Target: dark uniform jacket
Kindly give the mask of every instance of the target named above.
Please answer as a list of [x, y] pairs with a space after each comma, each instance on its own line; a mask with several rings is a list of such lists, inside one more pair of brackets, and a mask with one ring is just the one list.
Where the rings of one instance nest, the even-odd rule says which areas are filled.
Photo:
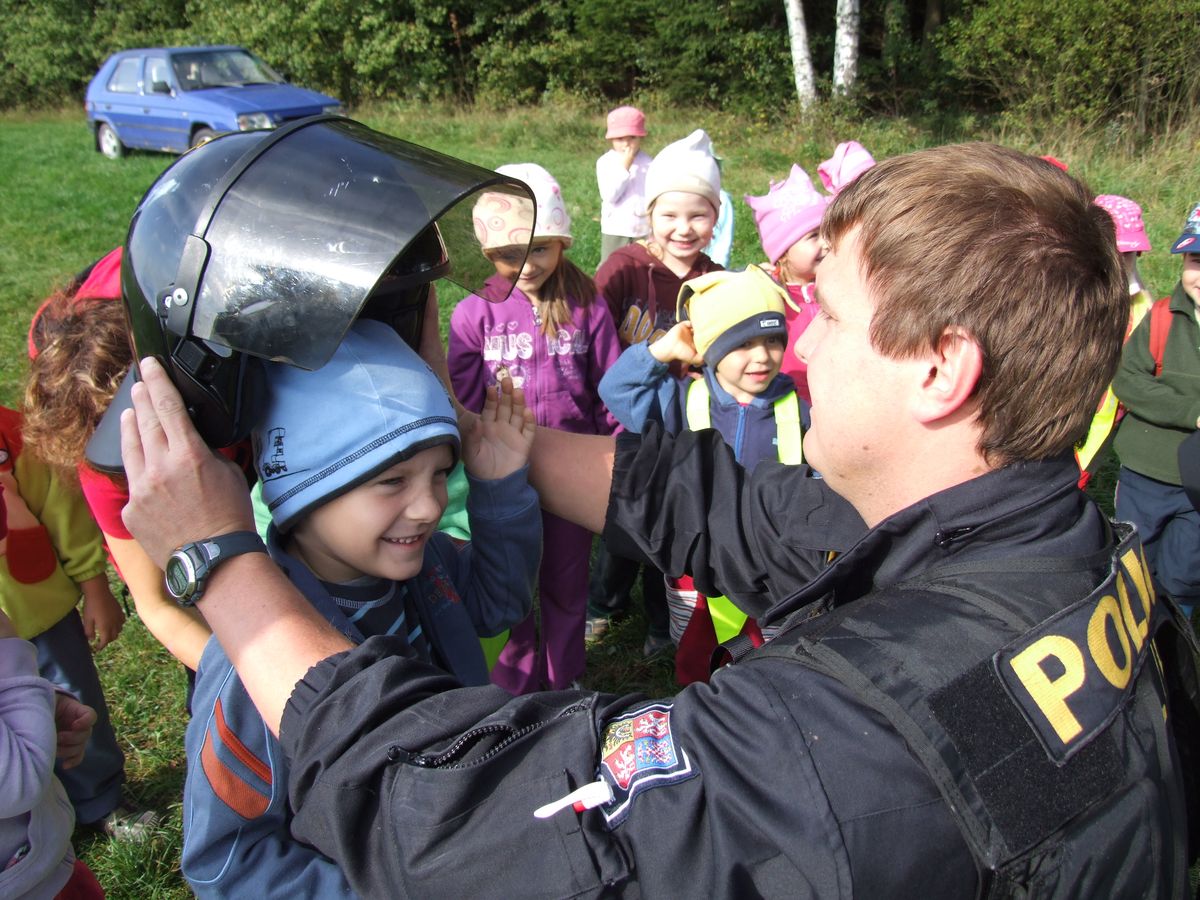
[[[384, 638], [316, 665], [297, 687], [283, 717], [281, 742], [292, 766], [293, 833], [337, 859], [359, 893], [374, 896], [769, 896], [970, 898], [984, 882], [961, 825], [943, 796], [949, 786], [915, 755], [893, 719], [838, 673], [780, 655], [754, 654], [664, 702], [569, 691], [512, 699], [496, 688], [454, 689], [453, 680], [395, 651]], [[1071, 459], [1003, 468], [919, 502], [872, 529], [805, 468], [764, 463], [748, 477], [712, 431], [665, 436], [652, 425], [645, 435], [620, 438], [605, 538], [616, 552], [639, 551], [668, 573], [692, 572], [700, 591], [734, 597], [756, 616], [789, 624], [788, 636], [861, 608], [868, 638], [875, 608], [894, 630], [909, 603], [914, 636], [922, 630], [921, 597], [900, 585], [948, 563], [967, 567], [1014, 558], [1086, 559], [1102, 583], [1113, 540], [1104, 516], [1073, 486], [1078, 474]], [[1159, 716], [1140, 730], [1138, 802], [1098, 821], [1109, 844], [1115, 834], [1155, 853], [1088, 857], [1087, 841], [1066, 848], [1111, 895], [1171, 895], [1187, 881], [1181, 846], [1181, 811], [1163, 798], [1182, 794], [1162, 725], [1163, 705], [1139, 703], [1137, 716]], [[533, 810], [600, 779], [612, 793], [606, 803], [534, 819]], [[1018, 596], [1010, 622], [994, 626], [997, 651], [1023, 629]], [[1086, 590], [1057, 600], [1064, 610], [1088, 595]], [[990, 620], [976, 624], [972, 646], [992, 628]], [[1053, 598], [1056, 572], [1039, 575]], [[843, 551], [830, 565], [827, 550]]]

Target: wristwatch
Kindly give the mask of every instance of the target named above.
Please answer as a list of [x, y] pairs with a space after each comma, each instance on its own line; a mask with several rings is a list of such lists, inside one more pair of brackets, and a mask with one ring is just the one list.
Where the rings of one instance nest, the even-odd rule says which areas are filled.
[[166, 565], [165, 572], [165, 582], [167, 590], [180, 606], [191, 607], [201, 598], [208, 579], [218, 565], [238, 555], [254, 552], [267, 552], [266, 547], [259, 535], [252, 531], [237, 531], [186, 544], [173, 552]]

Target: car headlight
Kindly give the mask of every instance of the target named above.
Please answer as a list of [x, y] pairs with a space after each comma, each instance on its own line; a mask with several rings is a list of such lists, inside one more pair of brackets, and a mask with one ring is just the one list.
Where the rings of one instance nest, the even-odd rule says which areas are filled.
[[269, 129], [275, 127], [275, 124], [267, 113], [260, 112], [247, 114], [238, 115], [237, 120], [239, 129], [243, 131], [257, 129]]
[[330, 105], [322, 107], [322, 114], [329, 115], [334, 115], [341, 116], [345, 115], [345, 109], [343, 105], [339, 103], [339, 104]]

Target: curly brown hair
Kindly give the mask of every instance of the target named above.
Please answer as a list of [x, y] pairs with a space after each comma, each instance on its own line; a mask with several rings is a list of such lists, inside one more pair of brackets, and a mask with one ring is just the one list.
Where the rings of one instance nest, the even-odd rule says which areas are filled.
[[133, 361], [123, 304], [104, 299], [75, 300], [72, 289], [56, 292], [43, 307], [32, 325], [31, 339], [38, 352], [31, 364], [25, 391], [23, 435], [25, 448], [71, 477], [84, 458], [85, 447]]

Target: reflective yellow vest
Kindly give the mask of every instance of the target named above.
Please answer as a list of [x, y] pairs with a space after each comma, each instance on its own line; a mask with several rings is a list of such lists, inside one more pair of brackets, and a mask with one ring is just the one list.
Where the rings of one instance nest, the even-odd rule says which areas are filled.
[[[773, 406], [777, 435], [776, 443], [778, 459], [782, 463], [795, 465], [803, 461], [799, 402], [795, 392], [791, 391], [775, 400]], [[740, 633], [748, 617], [725, 596], [707, 597], [709, 612], [713, 622], [718, 643], [723, 643]], [[697, 379], [692, 381], [687, 390], [685, 417], [689, 430], [700, 430], [711, 427], [710, 392], [705, 380]]]
[[[1076, 448], [1077, 461], [1082, 472], [1089, 471], [1097, 454], [1109, 441], [1114, 431], [1118, 413], [1119, 403], [1111, 385], [1106, 389], [1091, 423], [1086, 438]], [[1153, 304], [1153, 297], [1144, 289], [1131, 299], [1131, 312], [1129, 325], [1125, 337], [1126, 341]]]

